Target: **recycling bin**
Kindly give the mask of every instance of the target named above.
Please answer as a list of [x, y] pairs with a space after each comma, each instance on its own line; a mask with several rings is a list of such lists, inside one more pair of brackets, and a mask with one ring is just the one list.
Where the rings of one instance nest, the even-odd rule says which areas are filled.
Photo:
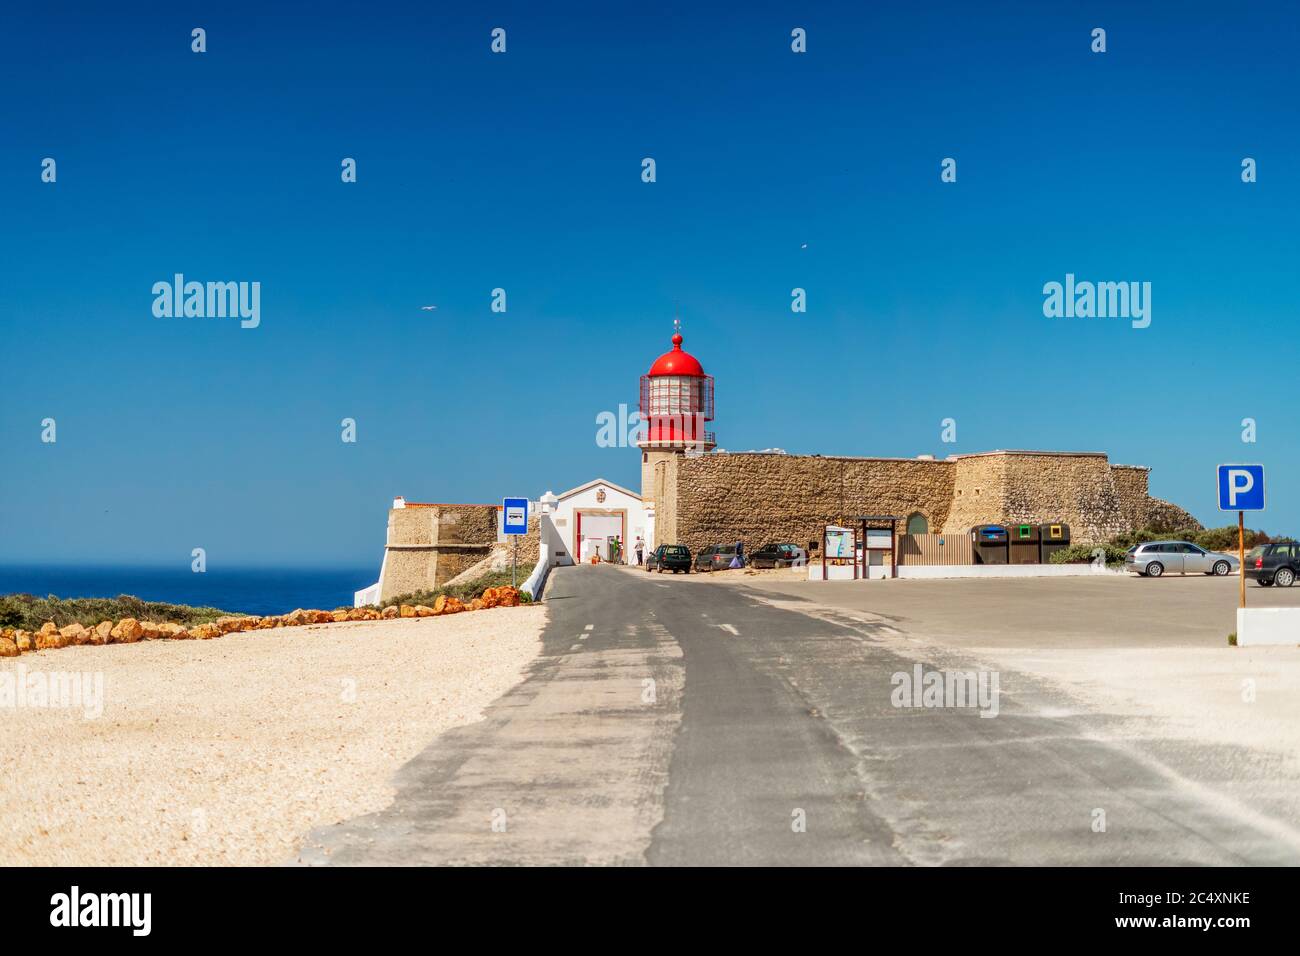
[[976, 564], [1007, 564], [1009, 559], [1008, 554], [1009, 531], [1005, 525], [986, 524], [975, 526], [971, 532], [974, 555]]
[[1069, 526], [1062, 522], [1042, 523], [1039, 528], [1041, 563], [1045, 564], [1050, 563], [1050, 554], [1068, 548], [1070, 543], [1070, 535]]
[[1038, 524], [1032, 523], [1013, 523], [1008, 526], [1009, 538], [1009, 564], [1038, 564], [1040, 560], [1040, 529]]

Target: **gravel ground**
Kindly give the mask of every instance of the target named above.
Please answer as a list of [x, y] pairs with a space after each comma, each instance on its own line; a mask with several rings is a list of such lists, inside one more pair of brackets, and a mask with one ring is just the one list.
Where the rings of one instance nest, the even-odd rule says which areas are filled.
[[307, 830], [384, 808], [392, 800], [392, 774], [441, 732], [480, 719], [485, 706], [518, 682], [539, 650], [546, 610], [520, 606], [434, 618], [336, 624], [234, 634], [208, 641], [173, 641], [59, 649], [2, 661], [0, 672], [55, 673], [100, 673], [103, 681], [102, 716], [87, 719], [93, 697], [72, 708], [4, 706], [0, 736], [0, 860], [9, 865], [275, 864], [289, 861]]

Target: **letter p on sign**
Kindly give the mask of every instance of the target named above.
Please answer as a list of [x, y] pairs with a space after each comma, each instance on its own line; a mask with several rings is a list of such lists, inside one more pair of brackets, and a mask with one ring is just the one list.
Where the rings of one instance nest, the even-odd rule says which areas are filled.
[[1219, 509], [1223, 511], [1263, 511], [1265, 506], [1263, 465], [1258, 464], [1242, 464], [1238, 465], [1219, 465], [1218, 470], [1218, 487]]

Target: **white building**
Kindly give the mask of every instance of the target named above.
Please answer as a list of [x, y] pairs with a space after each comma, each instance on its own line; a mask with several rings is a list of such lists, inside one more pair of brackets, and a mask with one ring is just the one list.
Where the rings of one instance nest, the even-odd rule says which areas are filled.
[[[602, 561], [608, 561], [614, 553], [613, 546], [616, 541], [621, 552], [620, 562], [635, 563], [635, 545], [638, 539], [648, 542], [646, 510], [639, 494], [604, 479], [596, 479], [557, 495], [550, 514], [556, 532], [574, 562], [589, 562], [593, 554], [598, 554]], [[541, 500], [549, 504], [550, 492]]]

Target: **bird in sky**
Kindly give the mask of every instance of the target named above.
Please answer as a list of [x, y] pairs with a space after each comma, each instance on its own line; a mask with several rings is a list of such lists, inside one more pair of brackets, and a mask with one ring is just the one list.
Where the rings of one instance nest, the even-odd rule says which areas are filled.
[[437, 309], [437, 305], [425, 305], [421, 306], [421, 310], [426, 311], [433, 311]]

